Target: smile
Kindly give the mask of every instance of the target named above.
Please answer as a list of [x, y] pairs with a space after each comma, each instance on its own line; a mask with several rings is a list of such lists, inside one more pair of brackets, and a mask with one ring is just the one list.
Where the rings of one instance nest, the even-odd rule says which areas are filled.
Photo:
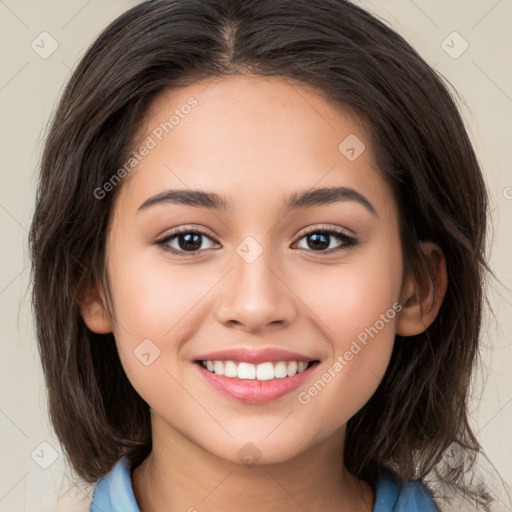
[[320, 364], [318, 360], [306, 362], [302, 361], [269, 361], [257, 364], [240, 361], [200, 360], [194, 365], [208, 385], [225, 397], [238, 401], [255, 404], [274, 401], [291, 393], [305, 383]]

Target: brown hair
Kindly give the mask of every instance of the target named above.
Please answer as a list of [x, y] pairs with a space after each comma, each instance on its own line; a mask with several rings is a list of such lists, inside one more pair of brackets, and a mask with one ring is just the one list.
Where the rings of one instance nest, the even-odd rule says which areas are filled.
[[[246, 73], [291, 78], [316, 88], [336, 103], [353, 110], [370, 130], [378, 167], [392, 186], [400, 213], [401, 240], [406, 270], [421, 280], [428, 275], [418, 241], [431, 240], [440, 246], [446, 258], [449, 285], [440, 312], [428, 330], [412, 339], [397, 336], [388, 370], [373, 397], [348, 423], [345, 463], [351, 473], [374, 484], [385, 471], [392, 471], [402, 479], [424, 477], [441, 459], [442, 452], [454, 441], [467, 450], [478, 451], [480, 447], [468, 423], [467, 400], [471, 374], [478, 352], [484, 284], [487, 194], [479, 165], [456, 105], [442, 79], [402, 37], [366, 11], [344, 0], [151, 0], [134, 6], [111, 23], [92, 44], [71, 77], [53, 119], [42, 158], [35, 212], [30, 232], [33, 280], [33, 302], [39, 348], [47, 384], [51, 421], [75, 471], [90, 483], [107, 473], [124, 454], [137, 466], [152, 450], [149, 408], [129, 383], [120, 362], [112, 334], [98, 335], [87, 329], [78, 311], [78, 296], [86, 283], [101, 282], [108, 292], [108, 281], [105, 272], [105, 241], [111, 210], [122, 183], [100, 200], [93, 193], [128, 159], [134, 145], [133, 137], [151, 101], [164, 89], [182, 87], [204, 78]], [[456, 482], [457, 470], [441, 477]]]

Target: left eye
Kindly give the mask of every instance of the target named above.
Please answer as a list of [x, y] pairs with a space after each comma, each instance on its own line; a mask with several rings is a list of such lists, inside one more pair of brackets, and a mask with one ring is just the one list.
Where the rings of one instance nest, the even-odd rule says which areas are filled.
[[[358, 240], [341, 231], [332, 229], [322, 230], [317, 229], [309, 232], [301, 236], [299, 240], [305, 238], [308, 248], [314, 248], [314, 252], [320, 252], [329, 254], [354, 247], [358, 244]], [[333, 238], [337, 239], [342, 242], [336, 247], [332, 248], [330, 241]], [[329, 249], [328, 251], [322, 250], [317, 250], [323, 248]], [[326, 243], [328, 247], [324, 247]]]
[[[313, 252], [317, 252], [329, 254], [354, 247], [358, 244], [358, 240], [341, 231], [330, 229], [316, 229], [302, 235], [294, 245], [305, 238], [307, 247], [298, 247], [301, 249], [313, 249]], [[202, 238], [206, 238], [215, 244], [213, 238], [201, 231], [183, 229], [171, 233], [155, 243], [160, 246], [164, 251], [179, 255], [187, 255], [187, 253], [195, 256], [199, 252], [206, 249], [201, 249]], [[332, 248], [332, 237], [337, 239], [342, 242], [336, 247]]]

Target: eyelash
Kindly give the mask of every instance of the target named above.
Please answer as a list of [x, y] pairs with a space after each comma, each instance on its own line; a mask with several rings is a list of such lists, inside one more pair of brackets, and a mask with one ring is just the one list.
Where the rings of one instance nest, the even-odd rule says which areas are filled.
[[[360, 242], [355, 238], [347, 235], [346, 233], [330, 228], [328, 229], [316, 228], [301, 235], [294, 244], [311, 234], [317, 234], [319, 233], [336, 237], [343, 242], [340, 246], [333, 249], [319, 251], [309, 250], [307, 251], [322, 254], [331, 254], [339, 252], [343, 250], [349, 250], [355, 248]], [[190, 256], [195, 257], [205, 250], [189, 251], [177, 250], [169, 247], [167, 243], [181, 234], [193, 234], [205, 236], [215, 243], [217, 243], [213, 238], [203, 231], [190, 229], [191, 228], [180, 228], [167, 235], [162, 239], [155, 242], [155, 244], [161, 247], [166, 252], [180, 256]]]

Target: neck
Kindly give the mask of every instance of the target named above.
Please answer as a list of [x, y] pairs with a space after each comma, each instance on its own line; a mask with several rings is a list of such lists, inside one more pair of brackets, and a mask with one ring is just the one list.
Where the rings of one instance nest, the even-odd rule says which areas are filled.
[[372, 512], [374, 504], [374, 492], [367, 483], [350, 475], [342, 463], [345, 428], [334, 433], [328, 438], [302, 452], [291, 459], [272, 464], [245, 465], [221, 458], [201, 448], [169, 426], [157, 415], [153, 415], [152, 420], [153, 450], [143, 463], [132, 470], [132, 485], [136, 499], [142, 512], [176, 512], [180, 511], [201, 512], [219, 511], [228, 512], [257, 509], [266, 512], [331, 511]]

